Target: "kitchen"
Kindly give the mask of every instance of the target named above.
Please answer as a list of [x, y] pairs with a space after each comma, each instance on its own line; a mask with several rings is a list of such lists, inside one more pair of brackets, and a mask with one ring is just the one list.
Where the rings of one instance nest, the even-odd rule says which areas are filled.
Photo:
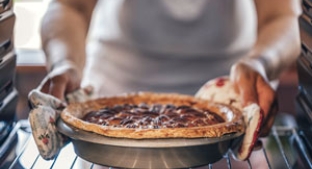
[[[300, 18], [302, 49], [302, 55], [290, 70], [281, 76], [278, 90], [279, 112], [275, 125], [272, 129], [269, 137], [261, 139], [262, 145], [255, 150], [247, 161], [239, 162], [233, 159], [230, 155], [226, 154], [223, 159], [215, 163], [206, 165], [199, 168], [312, 168], [311, 151], [311, 121], [311, 107], [309, 101], [311, 90], [309, 84], [312, 83], [310, 79], [311, 74], [307, 65], [311, 64], [310, 55], [310, 51], [312, 51], [311, 34], [311, 20], [309, 16], [311, 2], [307, 0], [303, 2], [303, 11], [306, 13]], [[28, 38], [17, 41], [15, 46], [17, 59], [16, 64], [16, 88], [18, 92], [18, 101], [16, 107], [16, 112], [18, 123], [14, 123], [10, 130], [12, 134], [10, 141], [4, 141], [0, 150], [0, 154], [7, 157], [9, 162], [3, 162], [0, 166], [6, 168], [81, 168], [80, 163], [84, 163], [84, 168], [96, 168], [97, 166], [83, 160], [75, 155], [72, 144], [67, 145], [55, 160], [50, 161], [46, 161], [40, 157], [30, 133], [29, 123], [22, 119], [27, 119], [28, 108], [27, 97], [29, 91], [37, 86], [47, 73], [44, 65], [45, 61], [42, 51], [38, 50], [40, 47], [39, 36], [37, 32], [37, 38], [33, 39], [34, 34], [30, 34]], [[32, 1], [28, 2], [16, 1], [16, 8], [27, 5], [42, 4], [42, 8], [38, 7], [42, 11], [37, 12], [42, 14], [47, 4], [47, 1]], [[39, 25], [40, 14], [36, 14], [34, 20], [29, 20], [31, 24], [26, 23], [28, 27]], [[21, 23], [26, 14], [18, 15], [20, 11], [16, 11], [16, 28]], [[15, 150], [9, 155], [1, 151], [7, 149], [2, 147], [10, 147]], [[15, 90], [8, 84], [9, 88], [5, 89], [7, 93], [14, 93]], [[23, 32], [16, 32], [16, 39]], [[7, 43], [9, 47], [5, 47], [5, 50], [9, 51], [11, 45]], [[18, 143], [18, 148], [14, 147], [11, 143]], [[36, 28], [32, 28], [29, 32], [35, 32]], [[12, 97], [16, 99], [16, 92]], [[15, 133], [18, 133], [18, 141]], [[26, 43], [32, 41], [32, 48], [30, 43]], [[295, 116], [297, 121], [291, 116]], [[25, 30], [27, 27], [21, 27]], [[13, 103], [12, 107], [15, 107]]]

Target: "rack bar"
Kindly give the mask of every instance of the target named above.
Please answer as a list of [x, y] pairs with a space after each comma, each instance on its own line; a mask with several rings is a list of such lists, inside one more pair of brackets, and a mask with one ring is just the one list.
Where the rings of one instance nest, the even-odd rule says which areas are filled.
[[291, 167], [289, 163], [289, 161], [286, 155], [284, 150], [280, 139], [277, 133], [276, 127], [274, 125], [272, 128], [272, 133], [278, 145], [278, 147], [286, 164], [287, 166], [287, 168], [291, 169]]
[[264, 156], [268, 165], [268, 169], [271, 169], [272, 168], [270, 163], [268, 157], [267, 153], [263, 145], [262, 147], [262, 151], [263, 149]]
[[309, 158], [308, 155], [308, 153], [305, 147], [304, 148], [304, 144], [300, 138], [300, 137], [295, 129], [292, 129], [292, 132], [294, 136], [296, 141], [298, 144], [299, 148], [302, 153], [302, 154], [310, 168], [312, 168], [312, 163]]
[[[298, 143], [299, 150], [302, 154], [303, 155], [302, 159], [306, 160], [308, 167], [312, 168], [312, 163], [311, 158], [308, 153], [309, 153], [306, 146], [311, 146], [311, 143], [309, 143], [307, 138], [304, 138], [304, 135], [299, 131], [295, 128], [283, 127], [277, 126], [273, 126], [272, 129], [272, 135], [277, 144], [277, 145], [282, 156], [288, 168], [291, 168], [290, 163], [288, 157], [287, 159], [286, 151], [283, 146], [282, 142], [280, 138], [282, 136], [286, 136], [293, 137], [296, 142], [297, 143]], [[30, 136], [27, 136], [26, 142], [22, 146], [22, 147], [16, 156], [16, 157], [10, 165], [9, 169], [13, 169], [20, 159], [25, 157], [26, 149], [29, 144], [30, 144], [30, 140], [32, 140]], [[232, 154], [228, 153], [223, 157], [224, 163], [226, 160], [226, 164], [229, 169], [232, 169], [235, 165], [234, 161], [231, 159], [231, 155]], [[271, 169], [272, 165], [269, 160], [269, 157], [266, 150], [265, 146], [262, 146], [262, 152], [264, 156], [269, 169]], [[75, 165], [77, 165], [79, 160], [78, 161], [79, 157], [76, 155], [74, 157], [70, 167], [72, 169], [76, 168]], [[25, 125], [22, 123], [17, 123], [16, 128], [17, 129], [13, 130], [16, 134], [18, 128], [23, 129], [24, 131]], [[35, 159], [33, 163], [31, 164], [31, 168], [35, 167], [37, 162], [39, 161], [40, 155], [38, 154]], [[56, 167], [57, 166], [53, 166], [60, 157], [58, 155], [54, 160], [50, 167], [52, 169]], [[247, 162], [248, 166], [248, 168], [252, 169], [252, 161], [248, 159], [246, 162]], [[95, 164], [91, 163], [90, 162], [89, 168], [92, 169], [95, 167]], [[205, 167], [211, 169], [212, 169], [214, 164], [209, 164]], [[116, 168], [110, 167], [108, 168], [110, 169], [114, 169]], [[308, 145], [305, 144], [306, 141]]]

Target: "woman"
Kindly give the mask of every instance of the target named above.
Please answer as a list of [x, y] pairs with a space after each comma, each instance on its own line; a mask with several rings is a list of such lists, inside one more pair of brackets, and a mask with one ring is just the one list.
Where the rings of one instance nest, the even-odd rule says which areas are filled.
[[300, 2], [296, 0], [256, 0], [252, 1], [242, 0], [186, 0], [182, 1], [168, 0], [151, 1], [135, 0], [130, 1], [118, 0], [111, 1], [81, 0], [53, 0], [43, 20], [41, 35], [44, 50], [47, 57], [47, 65], [49, 73], [39, 86], [40, 90], [64, 100], [64, 95], [86, 85], [93, 85], [98, 96], [115, 94], [123, 92], [141, 91], [174, 92], [194, 94], [200, 86], [210, 79], [219, 76], [230, 74], [231, 79], [244, 104], [258, 103], [263, 111], [265, 119], [262, 125], [262, 134], [266, 136], [274, 120], [274, 113], [270, 113], [270, 108], [275, 98], [275, 92], [268, 82], [277, 78], [279, 74], [295, 60], [300, 50], [299, 32], [297, 20], [300, 13]]

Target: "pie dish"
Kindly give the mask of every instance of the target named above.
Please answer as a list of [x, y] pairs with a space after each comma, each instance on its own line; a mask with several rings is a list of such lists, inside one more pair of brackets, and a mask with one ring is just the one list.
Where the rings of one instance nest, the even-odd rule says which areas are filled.
[[223, 158], [228, 151], [234, 141], [241, 138], [245, 134], [242, 132], [238, 132], [224, 135], [220, 137], [204, 138], [176, 138], [142, 139], [134, 139], [124, 138], [108, 137], [90, 132], [86, 131], [80, 130], [65, 123], [62, 119], [57, 119], [57, 128], [59, 132], [71, 138], [72, 143], [76, 154], [81, 158], [87, 161], [109, 167], [118, 168], [140, 168], [159, 169], [192, 168], [211, 164]]
[[245, 128], [242, 113], [233, 107], [223, 104], [214, 103], [196, 98], [186, 95], [171, 93], [138, 92], [116, 96], [102, 98], [81, 103], [74, 103], [67, 106], [61, 113], [61, 118], [65, 123], [78, 129], [110, 137], [120, 138], [141, 139], [170, 138], [190, 138], [219, 137], [228, 134], [238, 132], [243, 132]]

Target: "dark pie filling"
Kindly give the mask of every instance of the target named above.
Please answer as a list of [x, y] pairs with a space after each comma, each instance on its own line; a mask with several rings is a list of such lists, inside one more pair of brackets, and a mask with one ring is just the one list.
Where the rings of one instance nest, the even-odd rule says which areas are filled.
[[126, 104], [122, 105], [117, 105], [113, 107], [106, 107], [98, 111], [92, 111], [86, 114], [83, 118], [83, 120], [91, 123], [95, 123], [100, 125], [107, 126], [126, 128], [137, 128], [146, 129], [150, 128], [154, 129], [163, 128], [173, 128], [194, 127], [207, 126], [225, 122], [225, 120], [219, 115], [215, 113], [208, 110], [202, 110], [190, 107], [191, 106], [176, 106], [168, 104], [166, 105], [157, 104], [149, 105], [142, 103], [143, 104], [135, 105]]

